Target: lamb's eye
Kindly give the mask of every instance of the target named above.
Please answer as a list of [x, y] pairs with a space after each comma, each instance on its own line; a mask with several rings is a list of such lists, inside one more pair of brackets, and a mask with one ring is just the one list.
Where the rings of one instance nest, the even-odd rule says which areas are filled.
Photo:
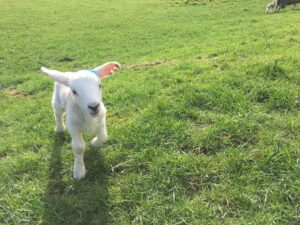
[[99, 88], [102, 88], [102, 85], [100, 83]]
[[78, 95], [76, 91], [74, 90], [72, 90], [72, 91], [74, 95]]

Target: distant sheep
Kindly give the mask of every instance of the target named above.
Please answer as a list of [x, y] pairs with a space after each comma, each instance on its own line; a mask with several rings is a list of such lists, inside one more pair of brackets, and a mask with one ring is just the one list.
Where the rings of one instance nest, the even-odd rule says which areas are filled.
[[274, 8], [276, 7], [276, 3], [274, 2], [270, 3], [266, 6], [266, 13], [272, 13]]
[[300, 3], [300, 0], [277, 0], [276, 3], [276, 12], [279, 12], [281, 8], [285, 8], [285, 6], [289, 5], [293, 5], [293, 9], [294, 7], [295, 9], [296, 3]]
[[83, 159], [83, 155], [85, 150], [85, 143], [82, 136], [82, 132], [87, 131], [97, 131], [97, 136], [90, 142], [94, 146], [99, 146], [107, 139], [106, 122], [106, 110], [102, 100], [101, 79], [108, 77], [116, 70], [120, 69], [120, 64], [116, 62], [110, 62], [91, 70], [83, 70], [76, 72], [61, 72], [42, 67], [41, 71], [46, 74], [55, 81], [54, 87], [54, 91], [52, 99], [52, 105], [55, 113], [56, 123], [55, 132], [63, 132], [64, 128], [63, 117], [63, 113], [66, 112], [66, 125], [72, 139], [72, 146], [75, 157], [73, 171], [75, 179], [79, 180], [85, 177], [86, 171]]

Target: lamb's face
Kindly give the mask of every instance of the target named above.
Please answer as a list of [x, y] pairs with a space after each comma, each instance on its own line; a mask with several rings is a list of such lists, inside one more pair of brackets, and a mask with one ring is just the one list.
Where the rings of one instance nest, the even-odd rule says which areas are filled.
[[84, 113], [92, 117], [97, 117], [99, 113], [100, 107], [101, 101], [102, 103], [101, 88], [101, 80], [93, 73], [89, 71], [78, 71], [80, 72], [73, 73], [69, 80], [68, 84], [73, 94], [75, 103], [79, 106]]

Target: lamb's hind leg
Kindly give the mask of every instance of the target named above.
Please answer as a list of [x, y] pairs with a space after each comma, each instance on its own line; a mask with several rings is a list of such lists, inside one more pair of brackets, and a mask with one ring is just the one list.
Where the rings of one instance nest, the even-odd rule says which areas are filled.
[[63, 121], [63, 117], [64, 111], [63, 109], [55, 108], [54, 106], [55, 116], [56, 124], [55, 131], [58, 133], [62, 133], [64, 130], [65, 126]]
[[55, 114], [56, 126], [55, 131], [59, 133], [63, 132], [65, 127], [64, 125], [63, 118], [64, 110], [62, 105], [61, 104], [59, 97], [59, 93], [60, 89], [58, 84], [56, 83], [55, 82], [54, 89], [54, 90], [52, 98], [52, 106]]

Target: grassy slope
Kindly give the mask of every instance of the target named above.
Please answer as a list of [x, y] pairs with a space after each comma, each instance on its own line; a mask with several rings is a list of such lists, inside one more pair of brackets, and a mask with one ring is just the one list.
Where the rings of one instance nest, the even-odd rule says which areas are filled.
[[[209, 4], [185, 4], [181, 1], [146, 0], [78, 1], [38, 0], [8, 1], [0, 0], [0, 191], [0, 223], [9, 224], [231, 224], [299, 224], [300, 218], [299, 113], [300, 56], [299, 49], [300, 33], [297, 22], [300, 18], [300, 11], [287, 8], [279, 14], [264, 15], [265, 2], [258, 0], [249, 1], [239, 0], [234, 1], [216, 0]], [[44, 66], [64, 70], [77, 70], [90, 67], [109, 60], [116, 60], [125, 65], [159, 61], [168, 63], [163, 65], [131, 69], [126, 67], [114, 77], [104, 81], [104, 100], [108, 109], [108, 122], [109, 140], [101, 149], [94, 150], [87, 146], [85, 157], [88, 173], [85, 181], [77, 182], [72, 179], [72, 167], [73, 157], [68, 133], [61, 137], [54, 135], [54, 120], [50, 105], [52, 82], [39, 74], [39, 67]], [[93, 136], [87, 133], [86, 141]]]

